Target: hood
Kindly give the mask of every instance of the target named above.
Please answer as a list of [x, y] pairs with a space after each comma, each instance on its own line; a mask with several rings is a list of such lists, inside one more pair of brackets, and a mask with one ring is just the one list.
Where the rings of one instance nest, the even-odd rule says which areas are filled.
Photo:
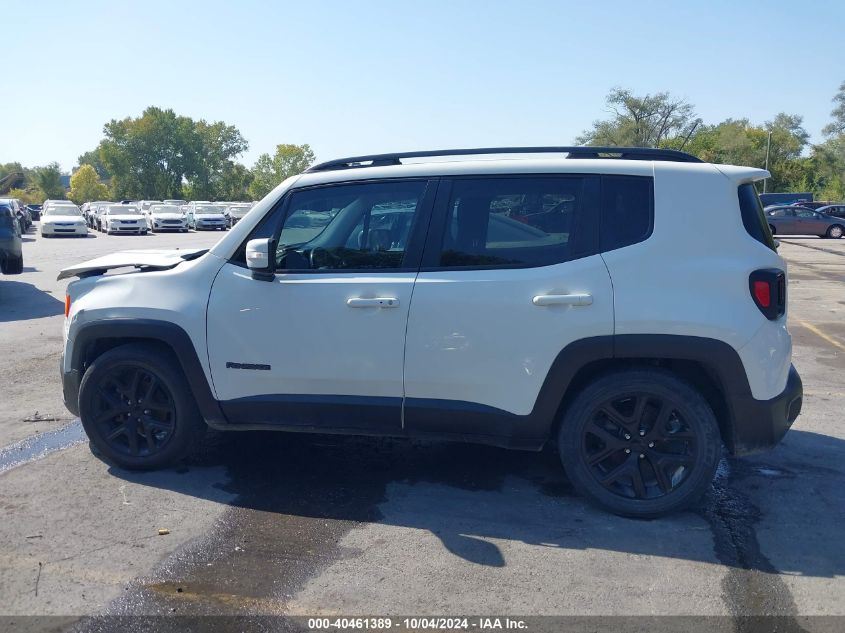
[[182, 220], [186, 218], [183, 214], [176, 212], [170, 212], [168, 213], [155, 213], [151, 215], [151, 218], [155, 220]]
[[85, 223], [84, 217], [77, 215], [51, 215], [42, 217], [42, 224], [47, 224], [55, 222], [78, 222]]
[[139, 250], [118, 252], [62, 269], [57, 278], [59, 280], [75, 276], [83, 277], [103, 273], [109, 270], [126, 267], [147, 268], [159, 270], [172, 268], [184, 261], [197, 258], [205, 253], [209, 249], [179, 249], [175, 250]]

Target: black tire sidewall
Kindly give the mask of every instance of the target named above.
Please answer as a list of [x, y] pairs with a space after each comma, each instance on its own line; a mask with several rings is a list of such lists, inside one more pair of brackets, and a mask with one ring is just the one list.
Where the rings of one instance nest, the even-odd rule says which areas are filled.
[[[619, 515], [640, 518], [651, 518], [681, 510], [700, 498], [711, 484], [721, 456], [722, 447], [718, 425], [712, 410], [700, 393], [688, 384], [669, 372], [656, 369], [644, 369], [616, 372], [597, 379], [581, 392], [567, 409], [561, 422], [558, 437], [558, 448], [564, 468], [571, 482], [580, 493], [607, 510]], [[644, 500], [628, 499], [615, 494], [605, 488], [595, 479], [582, 459], [580, 448], [583, 430], [598, 404], [626, 392], [639, 392], [650, 393], [673, 402], [696, 434], [698, 445], [697, 459], [689, 476], [679, 487], [666, 495], [655, 499]]]
[[[187, 382], [181, 370], [172, 359], [163, 353], [148, 350], [139, 345], [131, 344], [109, 350], [97, 358], [83, 376], [79, 393], [80, 418], [88, 437], [107, 460], [123, 468], [131, 470], [148, 470], [170, 466], [185, 456], [204, 426]], [[108, 444], [94, 425], [92, 417], [94, 395], [101, 380], [118, 368], [132, 364], [152, 373], [164, 384], [172, 396], [176, 411], [176, 423], [174, 432], [163, 449], [152, 456], [131, 456], [117, 451]]]

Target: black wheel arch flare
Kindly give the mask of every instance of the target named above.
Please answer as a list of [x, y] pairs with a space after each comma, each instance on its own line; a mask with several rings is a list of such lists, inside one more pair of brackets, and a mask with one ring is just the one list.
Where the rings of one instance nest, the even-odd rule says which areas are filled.
[[[704, 380], [713, 388], [705, 394], [719, 419], [723, 440], [731, 453], [746, 454], [770, 447], [780, 439], [772, 429], [771, 416], [761, 409], [771, 402], [754, 400], [739, 354], [730, 345], [717, 339], [678, 335], [646, 334], [626, 334], [592, 337], [572, 342], [558, 353], [543, 383], [532, 411], [526, 415], [519, 415], [477, 403], [411, 398], [405, 400], [403, 434], [473, 441], [514, 448], [538, 450], [554, 435], [560, 414], [581, 385], [600, 373], [626, 366], [652, 365], [695, 369], [695, 375], [686, 376], [697, 387], [705, 391], [707, 386], [695, 382]], [[223, 429], [270, 428], [292, 430], [307, 430], [302, 428], [287, 428], [283, 421], [273, 425], [254, 425], [245, 419], [229, 420], [213, 394], [193, 343], [185, 330], [174, 323], [152, 319], [116, 318], [93, 321], [79, 326], [75, 332], [70, 371], [63, 374], [64, 400], [71, 411], [78, 414], [78, 390], [83, 372], [99, 353], [117, 345], [141, 340], [164, 345], [171, 350], [184, 372], [203, 417], [211, 427]], [[311, 429], [332, 432], [331, 428]]]

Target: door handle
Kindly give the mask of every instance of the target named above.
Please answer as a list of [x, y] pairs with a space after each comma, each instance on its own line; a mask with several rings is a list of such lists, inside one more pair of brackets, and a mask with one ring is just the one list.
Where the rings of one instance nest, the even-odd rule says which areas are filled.
[[577, 294], [549, 295], [538, 295], [533, 298], [532, 303], [536, 306], [567, 305], [576, 306], [584, 306], [591, 305], [593, 300], [591, 294], [582, 293]]
[[392, 308], [399, 307], [399, 299], [394, 297], [380, 297], [378, 298], [351, 298], [347, 300], [347, 306], [354, 308], [365, 308], [369, 307]]

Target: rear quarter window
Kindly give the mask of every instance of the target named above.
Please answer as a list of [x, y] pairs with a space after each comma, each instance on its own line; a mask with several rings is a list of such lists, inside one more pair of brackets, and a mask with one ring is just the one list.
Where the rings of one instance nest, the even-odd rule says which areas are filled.
[[601, 208], [601, 248], [603, 252], [620, 248], [644, 241], [651, 235], [653, 227], [653, 179], [649, 177], [605, 175], [602, 179]]
[[743, 224], [748, 234], [757, 241], [774, 251], [775, 245], [765, 215], [762, 204], [754, 186], [751, 182], [738, 186], [738, 193], [739, 205]]

